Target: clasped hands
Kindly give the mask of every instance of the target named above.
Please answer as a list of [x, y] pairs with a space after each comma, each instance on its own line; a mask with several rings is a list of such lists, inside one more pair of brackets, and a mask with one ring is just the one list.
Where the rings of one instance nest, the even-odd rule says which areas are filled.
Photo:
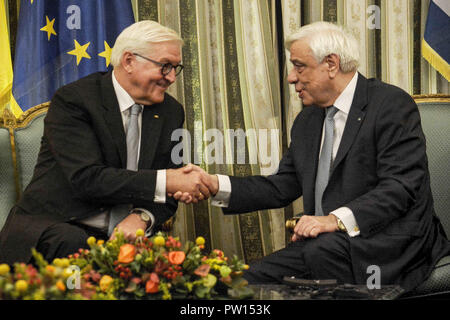
[[[187, 204], [197, 202], [208, 198], [218, 192], [219, 185], [217, 176], [208, 174], [201, 168], [191, 164], [179, 169], [166, 169], [166, 191], [168, 195], [174, 197], [176, 200], [181, 201]], [[134, 241], [136, 237], [136, 230], [140, 229], [145, 230], [147, 227], [147, 223], [142, 220], [138, 214], [130, 214], [116, 226], [117, 230], [123, 233], [126, 239]], [[111, 235], [110, 240], [114, 239], [117, 236], [115, 232]]]
[[177, 169], [166, 169], [166, 190], [168, 195], [173, 197], [176, 200], [183, 202], [187, 204], [192, 203], [197, 203], [202, 200], [208, 199], [210, 196], [214, 196], [218, 191], [219, 187], [218, 176], [209, 174], [199, 167], [192, 164], [189, 164], [184, 167]]

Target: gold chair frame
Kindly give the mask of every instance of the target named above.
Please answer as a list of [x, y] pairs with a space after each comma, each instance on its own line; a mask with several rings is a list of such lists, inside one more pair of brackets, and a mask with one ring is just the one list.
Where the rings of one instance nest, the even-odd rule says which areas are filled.
[[412, 96], [413, 98], [417, 104], [422, 103], [431, 103], [442, 102], [449, 103], [450, 101], [450, 95], [446, 94], [425, 94], [421, 95], [414, 95]]

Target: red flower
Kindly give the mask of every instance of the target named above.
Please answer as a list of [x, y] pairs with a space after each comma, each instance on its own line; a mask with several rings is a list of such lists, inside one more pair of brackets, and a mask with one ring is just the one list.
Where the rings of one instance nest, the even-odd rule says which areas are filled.
[[154, 269], [154, 270], [157, 274], [161, 274], [164, 270], [168, 268], [168, 264], [164, 263], [163, 261], [158, 259], [156, 262]]
[[223, 251], [222, 251], [218, 249], [214, 249], [213, 252], [218, 256], [216, 257], [223, 258], [224, 256], [224, 255]]

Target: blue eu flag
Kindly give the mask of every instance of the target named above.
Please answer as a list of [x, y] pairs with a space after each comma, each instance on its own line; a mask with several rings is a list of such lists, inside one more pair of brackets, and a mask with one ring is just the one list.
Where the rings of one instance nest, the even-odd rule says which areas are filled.
[[122, 30], [134, 22], [134, 18], [130, 0], [21, 0], [14, 66], [13, 95], [21, 109], [25, 111], [34, 106], [50, 100], [58, 88], [96, 71], [106, 71], [110, 67], [110, 54], [116, 38]]

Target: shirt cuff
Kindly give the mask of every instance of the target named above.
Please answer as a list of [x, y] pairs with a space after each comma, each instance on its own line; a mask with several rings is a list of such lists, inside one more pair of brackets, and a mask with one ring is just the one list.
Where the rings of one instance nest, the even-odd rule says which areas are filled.
[[157, 170], [156, 184], [155, 191], [154, 202], [156, 203], [165, 204], [166, 202], [166, 171], [165, 169], [163, 170]]
[[334, 215], [340, 219], [346, 228], [349, 236], [352, 237], [358, 236], [360, 233], [359, 227], [357, 223], [353, 213], [352, 210], [347, 207], [341, 207], [329, 213]]
[[231, 196], [231, 184], [229, 176], [217, 174], [216, 176], [218, 177], [219, 189], [216, 195], [211, 198], [211, 203], [213, 206], [222, 207], [228, 207], [230, 198]]

